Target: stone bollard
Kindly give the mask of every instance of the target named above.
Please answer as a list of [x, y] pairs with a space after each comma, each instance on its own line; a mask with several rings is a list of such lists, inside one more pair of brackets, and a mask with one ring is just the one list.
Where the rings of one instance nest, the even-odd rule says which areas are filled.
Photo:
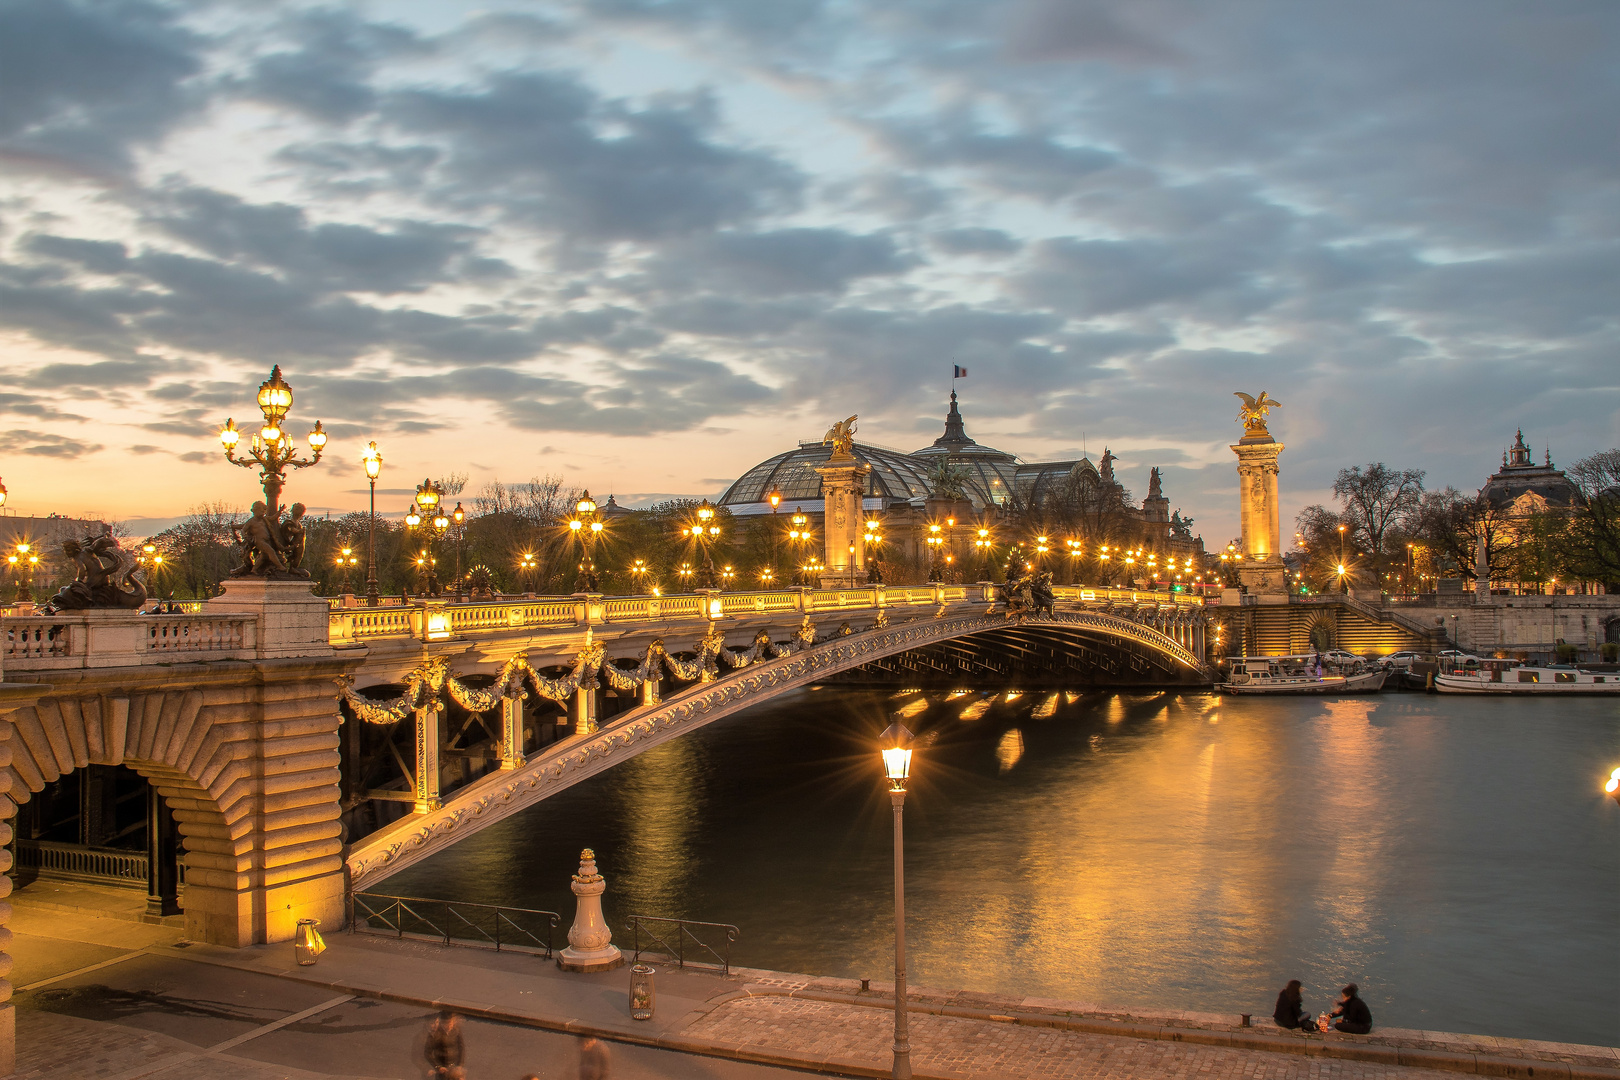
[[577, 897], [576, 916], [568, 933], [569, 947], [558, 953], [558, 966], [565, 971], [590, 972], [612, 970], [624, 962], [620, 950], [611, 943], [611, 931], [604, 919], [601, 906], [601, 897], [606, 887], [605, 878], [597, 872], [593, 850], [588, 848], [582, 851], [579, 872], [572, 877], [571, 889]]

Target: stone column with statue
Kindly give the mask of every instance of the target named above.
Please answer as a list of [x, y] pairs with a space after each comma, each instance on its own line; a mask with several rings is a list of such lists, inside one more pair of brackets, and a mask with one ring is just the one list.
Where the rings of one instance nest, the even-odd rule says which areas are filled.
[[853, 455], [853, 440], [857, 417], [852, 416], [830, 428], [824, 437], [823, 443], [833, 448], [827, 463], [815, 469], [821, 476], [824, 502], [825, 568], [820, 575], [824, 588], [851, 588], [866, 585], [865, 556], [863, 537], [863, 496], [872, 467]]
[[1284, 603], [1288, 595], [1288, 573], [1281, 556], [1278, 484], [1278, 458], [1284, 447], [1268, 431], [1266, 420], [1270, 409], [1281, 406], [1263, 391], [1258, 397], [1235, 391], [1243, 401], [1237, 419], [1244, 424], [1244, 436], [1230, 448], [1237, 455], [1240, 486], [1241, 549], [1238, 574], [1240, 582], [1250, 594]]

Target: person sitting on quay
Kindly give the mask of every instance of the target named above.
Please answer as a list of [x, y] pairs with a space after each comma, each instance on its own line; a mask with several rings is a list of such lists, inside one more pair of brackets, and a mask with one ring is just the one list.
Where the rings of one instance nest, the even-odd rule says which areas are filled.
[[1344, 1033], [1365, 1034], [1370, 1032], [1372, 1021], [1370, 1009], [1358, 995], [1358, 986], [1353, 982], [1343, 988], [1339, 1002], [1333, 1010], [1331, 1016], [1339, 1019], [1333, 1025], [1336, 1030]]
[[1297, 980], [1290, 980], [1279, 994], [1274, 1014], [1274, 1019], [1278, 1026], [1286, 1029], [1313, 1032], [1317, 1030], [1316, 1023], [1304, 1011], [1302, 1005], [1302, 984]]

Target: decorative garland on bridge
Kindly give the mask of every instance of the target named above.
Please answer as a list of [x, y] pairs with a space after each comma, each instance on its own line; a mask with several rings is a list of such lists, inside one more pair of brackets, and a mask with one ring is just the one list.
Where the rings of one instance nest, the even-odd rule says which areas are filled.
[[[420, 708], [444, 709], [440, 694], [447, 691], [451, 699], [470, 713], [484, 713], [497, 707], [504, 699], [524, 696], [530, 689], [539, 697], [563, 703], [580, 689], [599, 690], [602, 677], [614, 690], [630, 692], [668, 675], [684, 682], [712, 682], [720, 675], [717, 659], [736, 670], [769, 658], [781, 658], [815, 646], [817, 631], [807, 615], [791, 642], [781, 645], [774, 643], [766, 630], [760, 630], [748, 650], [736, 651], [725, 647], [723, 634], [711, 625], [690, 660], [670, 654], [662, 639], [652, 641], [635, 669], [626, 670], [609, 660], [601, 643], [589, 642], [576, 656], [570, 674], [556, 678], [544, 677], [529, 664], [526, 652], [514, 656], [505, 664], [489, 689], [471, 688], [450, 673], [447, 658], [432, 658], [405, 677], [406, 692], [391, 701], [380, 702], [364, 697], [354, 689], [355, 675], [338, 676], [339, 699], [348, 703], [357, 717], [372, 724], [392, 725]], [[846, 621], [835, 634], [843, 637], [853, 632]]]

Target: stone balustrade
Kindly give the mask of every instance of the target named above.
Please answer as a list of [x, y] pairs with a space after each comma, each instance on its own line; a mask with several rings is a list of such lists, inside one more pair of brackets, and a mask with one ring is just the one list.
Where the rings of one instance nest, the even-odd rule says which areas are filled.
[[139, 666], [194, 660], [251, 659], [256, 655], [259, 624], [253, 615], [143, 615], [131, 612], [94, 610], [43, 616], [10, 617], [0, 622], [0, 670], [44, 671], [62, 669]]

